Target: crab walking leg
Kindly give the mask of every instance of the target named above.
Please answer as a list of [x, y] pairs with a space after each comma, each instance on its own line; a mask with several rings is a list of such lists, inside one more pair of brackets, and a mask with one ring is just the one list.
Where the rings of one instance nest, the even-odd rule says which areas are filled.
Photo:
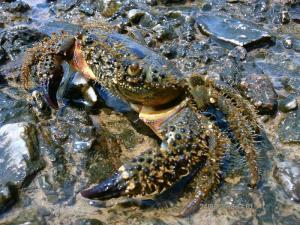
[[[98, 185], [87, 190], [81, 192], [84, 197], [91, 198], [107, 199], [124, 195], [130, 196], [150, 194], [157, 194], [170, 187], [181, 178], [189, 174], [199, 163], [206, 160], [209, 149], [211, 137], [215, 136], [215, 132], [214, 125], [204, 116], [195, 114], [191, 108], [184, 108], [160, 125], [160, 129], [162, 140], [162, 148], [155, 150], [148, 150], [128, 163], [120, 167], [118, 171], [110, 178], [104, 181]], [[219, 138], [218, 141], [223, 142]]]
[[[226, 138], [220, 131], [217, 135], [216, 140], [224, 140], [221, 142], [214, 142], [215, 146], [210, 145], [210, 149], [207, 155], [207, 159], [205, 164], [194, 179], [196, 184], [196, 188], [195, 195], [192, 201], [187, 204], [178, 216], [181, 217], [185, 217], [195, 212], [213, 190], [217, 187], [220, 182], [220, 162], [223, 156], [225, 151], [229, 147], [225, 145], [230, 144], [230, 139]], [[227, 139], [227, 142], [223, 142], [226, 140]]]
[[245, 151], [250, 173], [251, 176], [250, 181], [250, 186], [255, 187], [259, 179], [259, 173], [257, 165], [257, 158], [255, 148], [255, 135], [259, 130], [259, 126], [256, 120], [256, 116], [249, 102], [243, 99], [244, 98], [226, 84], [224, 82], [218, 81], [213, 80], [206, 77], [202, 77], [193, 75], [189, 80], [190, 86], [190, 91], [195, 99], [197, 105], [202, 107], [209, 105], [214, 105], [224, 112], [231, 128], [243, 150]]

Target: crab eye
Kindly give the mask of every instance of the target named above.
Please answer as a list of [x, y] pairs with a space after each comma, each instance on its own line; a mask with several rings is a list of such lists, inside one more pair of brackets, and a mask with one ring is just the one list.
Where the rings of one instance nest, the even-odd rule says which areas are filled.
[[128, 75], [132, 76], [136, 76], [140, 74], [142, 70], [139, 65], [138, 63], [134, 63], [130, 65], [129, 65], [127, 69], [127, 71]]

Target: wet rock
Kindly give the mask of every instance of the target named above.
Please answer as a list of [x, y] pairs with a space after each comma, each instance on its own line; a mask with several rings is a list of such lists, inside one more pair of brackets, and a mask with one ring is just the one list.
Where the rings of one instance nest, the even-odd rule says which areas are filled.
[[0, 44], [2, 48], [6, 53], [7, 57], [12, 60], [14, 60], [19, 53], [23, 51], [29, 47], [35, 42], [41, 39], [45, 36], [35, 29], [22, 26], [21, 27], [17, 27], [10, 29], [5, 30], [0, 33]]
[[39, 26], [39, 31], [44, 34], [48, 36], [51, 36], [52, 33], [57, 33], [62, 31], [62, 30], [70, 34], [75, 35], [81, 32], [82, 32], [83, 28], [78, 25], [72, 24], [67, 22], [57, 21], [51, 21], [44, 23], [40, 28]]
[[279, 110], [286, 113], [287, 112], [297, 109], [298, 105], [297, 100], [294, 96], [288, 96], [287, 98], [281, 99], [279, 100], [278, 105]]
[[151, 6], [154, 6], [158, 4], [157, 0], [146, 0], [146, 3]]
[[174, 38], [175, 38], [176, 34], [170, 25], [165, 25], [157, 24], [157, 25], [152, 28], [152, 29], [156, 34], [157, 39], [160, 40], [165, 40], [170, 39], [170, 40]]
[[300, 23], [300, 7], [299, 5], [295, 5], [295, 6], [290, 8], [289, 13], [292, 20], [297, 23]]
[[293, 111], [286, 114], [286, 118], [285, 118], [281, 121], [279, 125], [278, 132], [279, 138], [282, 143], [300, 143], [300, 109], [296, 110], [298, 111]]
[[60, 2], [59, 0], [55, 6], [56, 6], [56, 9], [63, 11], [67, 11], [72, 9], [73, 8], [78, 4], [78, 0], [60, 0]]
[[39, 170], [43, 168], [43, 162], [39, 156], [39, 143], [37, 137], [37, 133], [33, 124], [25, 123], [17, 123], [7, 124], [1, 127], [0, 128], [0, 208], [6, 208], [7, 204], [12, 201], [16, 200], [16, 189], [28, 185], [33, 177]]
[[4, 62], [6, 59], [6, 54], [5, 50], [1, 47], [0, 48], [0, 64]]
[[283, 86], [288, 92], [295, 93], [300, 93], [300, 79], [296, 77], [285, 77], [281, 79], [281, 82]]
[[80, 11], [84, 13], [88, 16], [90, 16], [94, 15], [95, 8], [92, 4], [86, 3], [82, 3], [79, 8]]
[[288, 195], [291, 200], [298, 202], [300, 202], [300, 163], [297, 161], [284, 161], [282, 162], [277, 162], [274, 171], [273, 175], [277, 181], [281, 186], [286, 194]]
[[119, 1], [115, 0], [102, 0], [100, 4], [100, 7], [101, 15], [105, 17], [110, 17], [114, 15], [120, 7], [121, 5]]
[[286, 24], [290, 22], [290, 18], [289, 13], [287, 10], [282, 10], [280, 14], [280, 21], [282, 24]]
[[272, 114], [277, 108], [278, 103], [277, 100], [277, 95], [275, 91], [272, 83], [268, 76], [264, 75], [254, 75], [256, 74], [248, 76], [241, 82], [241, 88], [243, 92], [243, 95], [247, 97], [254, 105], [259, 111], [260, 113], [267, 114]]
[[4, 212], [5, 211], [11, 207], [18, 199], [18, 192], [17, 188], [13, 185], [8, 184], [6, 185], [0, 184], [0, 213]]
[[170, 59], [175, 58], [177, 53], [176, 50], [176, 45], [172, 44], [171, 45], [169, 44], [163, 44], [162, 46], [161, 44], [160, 50], [161, 54], [165, 56]]
[[127, 16], [130, 22], [135, 23], [139, 23], [140, 19], [145, 15], [145, 12], [139, 9], [131, 9], [130, 11], [129, 9]]
[[9, 4], [4, 5], [4, 10], [5, 10], [12, 13], [20, 12], [22, 12], [20, 13], [25, 12], [30, 9], [30, 6], [26, 3], [22, 1], [18, 1], [20, 0], [16, 1], [15, 1]]
[[247, 56], [247, 51], [244, 47], [238, 46], [234, 48], [234, 49], [230, 51], [228, 55], [229, 55], [229, 56], [241, 61], [245, 60]]
[[260, 44], [267, 43], [271, 38], [270, 34], [253, 24], [249, 22], [239, 20], [232, 18], [205, 14], [197, 17], [196, 22], [203, 33], [213, 37], [221, 41], [229, 43], [235, 46], [241, 46], [246, 48], [250, 48], [259, 46]]
[[103, 225], [104, 223], [96, 219], [78, 219], [78, 221], [77, 219], [73, 225]]

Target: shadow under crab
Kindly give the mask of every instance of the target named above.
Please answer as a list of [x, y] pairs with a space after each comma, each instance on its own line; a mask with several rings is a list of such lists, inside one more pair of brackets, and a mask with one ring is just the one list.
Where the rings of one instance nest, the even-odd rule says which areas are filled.
[[250, 186], [255, 187], [259, 179], [259, 174], [256, 162], [255, 141], [255, 136], [260, 130], [254, 110], [248, 101], [244, 100], [238, 92], [225, 83], [208, 77], [195, 74], [186, 77], [170, 62], [163, 57], [123, 35], [96, 30], [92, 30], [74, 37], [66, 33], [56, 34], [28, 50], [22, 67], [24, 86], [29, 89], [31, 81], [37, 86], [45, 102], [53, 107], [57, 107], [56, 92], [62, 77], [61, 63], [66, 60], [86, 77], [95, 81], [130, 104], [132, 108], [139, 114], [139, 118], [154, 131], [161, 140], [161, 145], [159, 149], [147, 149], [140, 155], [119, 168], [113, 176], [96, 186], [81, 192], [82, 196], [89, 198], [97, 198], [103, 200], [121, 196], [129, 196], [153, 194], [158, 194], [169, 188], [196, 169], [201, 164], [199, 171], [198, 187], [194, 198], [179, 215], [186, 216], [195, 210], [218, 185], [220, 181], [220, 162], [230, 143], [230, 138], [216, 126], [212, 120], [204, 114], [208, 107], [213, 106], [223, 112], [234, 135], [246, 156], [250, 173]]

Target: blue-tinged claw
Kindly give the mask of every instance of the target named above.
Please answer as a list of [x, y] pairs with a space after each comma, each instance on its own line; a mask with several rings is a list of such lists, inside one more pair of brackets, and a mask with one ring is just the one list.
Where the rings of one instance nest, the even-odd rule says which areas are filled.
[[81, 192], [81, 194], [83, 197], [92, 199], [95, 198], [102, 200], [108, 199], [121, 196], [125, 194], [127, 186], [127, 185], [124, 179], [122, 179], [121, 174], [117, 171], [112, 177], [105, 180], [99, 184], [89, 189], [87, 189]]

